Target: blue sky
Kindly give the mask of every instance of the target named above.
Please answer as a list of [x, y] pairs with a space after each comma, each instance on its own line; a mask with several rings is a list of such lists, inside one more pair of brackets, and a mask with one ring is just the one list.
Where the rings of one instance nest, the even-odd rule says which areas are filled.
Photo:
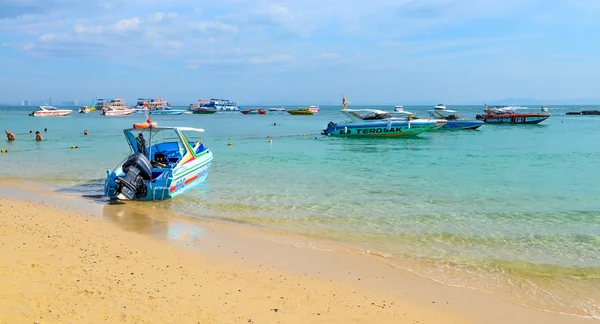
[[0, 102], [51, 97], [62, 100], [120, 96], [131, 102], [139, 97], [161, 96], [175, 103], [188, 104], [207, 97], [231, 98], [242, 104], [339, 104], [342, 92], [353, 104], [366, 103], [408, 104], [413, 103], [482, 103], [504, 98], [538, 98], [550, 102], [577, 99], [600, 99], [598, 80], [600, 73], [600, 1], [594, 0], [374, 0], [361, 2], [309, 0], [295, 1], [245, 0], [194, 1], [190, 0], [0, 0], [0, 60], [2, 64]]

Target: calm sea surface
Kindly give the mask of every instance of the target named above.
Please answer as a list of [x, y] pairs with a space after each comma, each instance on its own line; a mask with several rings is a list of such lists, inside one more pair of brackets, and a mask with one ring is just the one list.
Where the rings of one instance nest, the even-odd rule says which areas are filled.
[[[258, 225], [312, 237], [330, 239], [346, 249], [379, 254], [392, 264], [443, 283], [480, 289], [529, 307], [584, 316], [600, 318], [600, 136], [600, 116], [566, 116], [564, 112], [600, 108], [591, 106], [551, 106], [549, 112], [553, 116], [539, 125], [485, 125], [475, 131], [437, 131], [406, 139], [347, 139], [326, 137], [319, 134], [329, 121], [344, 120], [337, 107], [321, 107], [321, 112], [313, 116], [292, 116], [288, 114], [244, 115], [238, 112], [206, 115], [154, 116], [159, 125], [200, 127], [205, 129], [204, 143], [213, 151], [215, 158], [206, 183], [168, 203], [168, 209], [191, 218], [214, 218]], [[145, 119], [138, 114], [126, 117], [105, 117], [96, 112], [61, 118], [27, 116], [32, 108], [0, 107], [0, 130], [9, 129], [18, 137], [13, 143], [0, 140], [0, 148], [9, 152], [0, 155], [0, 178], [21, 178], [53, 184], [59, 191], [100, 196], [107, 169], [112, 169], [130, 153], [121, 130]], [[470, 119], [482, 110], [480, 106], [448, 106]], [[28, 130], [41, 130], [45, 141], [36, 143]], [[427, 107], [406, 106], [406, 110], [426, 116]], [[89, 130], [90, 136], [83, 136], [83, 129]], [[387, 110], [393, 107], [370, 107]], [[539, 111], [537, 106], [527, 111]]]

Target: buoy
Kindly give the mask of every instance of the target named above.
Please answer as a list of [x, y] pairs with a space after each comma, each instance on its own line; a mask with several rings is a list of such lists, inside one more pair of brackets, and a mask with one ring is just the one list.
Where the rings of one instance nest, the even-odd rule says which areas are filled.
[[306, 134], [303, 134], [303, 136], [306, 136]]
[[233, 144], [230, 142], [229, 141], [228, 146], [231, 146]]
[[157, 128], [157, 123], [155, 122], [149, 123], [151, 122], [146, 122], [148, 123], [139, 123], [133, 124], [133, 128], [136, 129]]
[[79, 147], [77, 146], [71, 146], [71, 149], [75, 149]]
[[7, 153], [7, 150], [5, 149], [1, 149], [3, 150], [0, 150], [1, 153]]
[[315, 136], [315, 139], [318, 139], [318, 136]]
[[272, 143], [273, 141], [274, 140], [269, 140], [269, 143]]

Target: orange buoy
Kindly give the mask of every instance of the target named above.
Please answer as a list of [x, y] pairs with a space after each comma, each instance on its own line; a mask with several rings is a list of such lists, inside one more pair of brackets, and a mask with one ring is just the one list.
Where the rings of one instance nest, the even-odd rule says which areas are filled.
[[133, 128], [136, 129], [140, 129], [155, 128], [157, 127], [157, 123], [155, 122], [151, 122], [146, 123], [139, 123], [133, 124]]

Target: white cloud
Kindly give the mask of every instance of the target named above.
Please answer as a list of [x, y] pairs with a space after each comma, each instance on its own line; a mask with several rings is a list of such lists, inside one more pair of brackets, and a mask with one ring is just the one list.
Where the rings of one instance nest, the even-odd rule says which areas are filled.
[[283, 63], [295, 60], [295, 57], [291, 55], [270, 55], [266, 56], [260, 57], [257, 56], [249, 58], [249, 63], [254, 64], [264, 64]]
[[217, 21], [205, 21], [203, 22], [195, 22], [190, 24], [192, 28], [203, 33], [235, 33], [239, 30], [236, 26]]
[[140, 23], [140, 21], [138, 17], [132, 17], [134, 18], [120, 20], [120, 21], [116, 23], [114, 27], [116, 31], [122, 32], [124, 31], [133, 30], [139, 27]]

